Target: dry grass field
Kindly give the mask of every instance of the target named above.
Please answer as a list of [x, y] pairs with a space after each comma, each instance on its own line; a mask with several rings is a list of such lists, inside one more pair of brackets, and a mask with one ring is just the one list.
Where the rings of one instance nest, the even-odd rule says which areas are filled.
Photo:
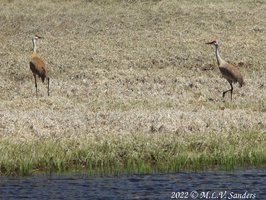
[[[217, 1], [204, 0], [200, 1], [152, 0], [70, 0], [66, 1], [50, 0], [41, 1], [25, 0], [0, 0], [0, 136], [2, 141], [6, 139], [25, 142], [46, 138], [73, 139], [107, 136], [108, 134], [122, 136], [138, 134], [163, 134], [167, 135], [202, 134], [239, 134], [244, 131], [260, 133], [264, 145], [266, 138], [266, 61], [265, 57], [266, 37], [266, 2], [262, 0], [244, 0], [240, 3], [231, 0]], [[221, 45], [221, 56], [226, 60], [238, 65], [244, 77], [245, 85], [241, 88], [235, 85], [232, 102], [228, 93], [224, 100], [221, 93], [231, 87], [221, 76], [216, 62], [213, 47], [203, 44], [217, 38]], [[50, 94], [48, 98], [46, 86], [38, 78], [39, 98], [35, 96], [34, 78], [29, 68], [29, 63], [32, 50], [31, 38], [36, 33], [44, 37], [37, 45], [37, 51], [49, 67], [50, 87]]]

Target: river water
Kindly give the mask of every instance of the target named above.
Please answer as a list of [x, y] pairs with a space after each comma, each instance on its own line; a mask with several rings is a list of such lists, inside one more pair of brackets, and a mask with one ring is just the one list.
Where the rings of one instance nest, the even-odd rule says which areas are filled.
[[113, 199], [111, 200], [125, 199], [205, 199], [266, 199], [266, 169], [250, 169], [246, 170], [224, 171], [189, 172], [185, 172], [165, 174], [154, 174], [140, 175], [136, 174], [130, 175], [107, 176], [93, 177], [79, 174], [63, 175], [36, 175], [28, 177], [0, 177], [0, 199], [63, 199]]

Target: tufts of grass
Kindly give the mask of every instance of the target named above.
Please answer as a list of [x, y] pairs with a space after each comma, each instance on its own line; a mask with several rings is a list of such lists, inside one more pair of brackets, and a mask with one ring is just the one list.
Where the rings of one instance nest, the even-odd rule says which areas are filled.
[[233, 169], [237, 167], [254, 166], [266, 166], [266, 137], [264, 132], [255, 132], [235, 131], [228, 134], [221, 134], [213, 133], [210, 135], [198, 133], [182, 134], [167, 133], [133, 134], [118, 135], [114, 134], [106, 134], [95, 136], [84, 136], [69, 138], [41, 138], [28, 141], [21, 141], [9, 138], [0, 140], [0, 167], [2, 175], [29, 175], [38, 172], [56, 172], [61, 173], [74, 170], [86, 171], [89, 175], [101, 174], [138, 173], [161, 172], [176, 172], [182, 170], [202, 170], [211, 168], [228, 169]]

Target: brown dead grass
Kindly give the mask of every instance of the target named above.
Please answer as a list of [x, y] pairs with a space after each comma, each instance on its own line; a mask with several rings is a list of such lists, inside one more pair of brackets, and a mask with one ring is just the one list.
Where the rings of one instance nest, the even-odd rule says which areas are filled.
[[[1, 137], [14, 137], [27, 140], [31, 138], [58, 135], [74, 136], [78, 134], [126, 133], [171, 132], [181, 133], [197, 132], [212, 133], [210, 132], [226, 133], [233, 129], [238, 130], [247, 130], [266, 131], [265, 77], [266, 15], [266, 2], [246, 0], [239, 3], [235, 1], [177, 1], [173, 0], [149, 1], [70, 1], [63, 2], [50, 0], [40, 1], [22, 0], [20, 1], [1, 1], [0, 12], [0, 124]], [[220, 75], [216, 65], [213, 49], [203, 43], [218, 38], [221, 42], [221, 51], [222, 57], [239, 65], [245, 79], [245, 86], [241, 89], [235, 87], [233, 101], [226, 97], [224, 101], [221, 96], [223, 90], [227, 89], [229, 85]], [[28, 65], [32, 49], [31, 38], [36, 32], [46, 38], [38, 44], [38, 51], [48, 65], [51, 82], [51, 97], [46, 96], [46, 86], [39, 81], [39, 98], [35, 97], [34, 81]]]

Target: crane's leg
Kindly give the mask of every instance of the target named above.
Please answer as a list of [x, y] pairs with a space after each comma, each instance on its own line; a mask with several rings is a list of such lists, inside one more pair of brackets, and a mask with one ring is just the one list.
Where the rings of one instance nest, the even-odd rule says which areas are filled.
[[229, 83], [231, 87], [230, 89], [223, 92], [223, 99], [225, 95], [225, 94], [230, 91], [231, 95], [231, 101], [232, 101], [233, 87], [233, 85], [231, 81], [229, 81]]
[[231, 97], [231, 102], [232, 100], [233, 89], [233, 85], [231, 81], [230, 86], [231, 84], [231, 91], [230, 89]]
[[35, 81], [36, 94], [36, 98], [37, 96], [37, 83], [36, 76], [37, 75], [33, 74]]
[[48, 97], [49, 95], [49, 84], [50, 80], [48, 76], [47, 78], [48, 86]]

